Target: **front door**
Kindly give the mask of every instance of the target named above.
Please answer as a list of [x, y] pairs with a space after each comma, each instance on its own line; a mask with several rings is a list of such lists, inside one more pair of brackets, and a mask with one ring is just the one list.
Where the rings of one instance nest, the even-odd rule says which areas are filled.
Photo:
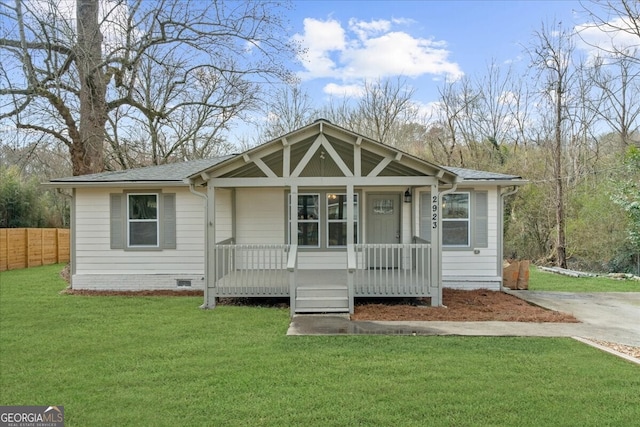
[[[387, 194], [369, 194], [367, 197], [367, 243], [400, 243], [400, 232], [401, 194], [385, 193]], [[387, 253], [383, 251], [376, 251], [375, 262], [375, 268], [398, 268], [397, 252]]]

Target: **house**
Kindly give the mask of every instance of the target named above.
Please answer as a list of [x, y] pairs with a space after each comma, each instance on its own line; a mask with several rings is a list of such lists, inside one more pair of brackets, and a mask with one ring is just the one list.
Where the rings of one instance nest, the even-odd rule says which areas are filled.
[[502, 282], [503, 205], [505, 197], [526, 181], [516, 176], [435, 165], [320, 119], [312, 124], [237, 155], [136, 169], [51, 180], [47, 185], [72, 189], [71, 286], [77, 289], [143, 290], [166, 289], [204, 289], [204, 308], [213, 308], [218, 297], [290, 297], [291, 312], [353, 312], [354, 297], [430, 297], [432, 305], [441, 305], [442, 287], [500, 289]]

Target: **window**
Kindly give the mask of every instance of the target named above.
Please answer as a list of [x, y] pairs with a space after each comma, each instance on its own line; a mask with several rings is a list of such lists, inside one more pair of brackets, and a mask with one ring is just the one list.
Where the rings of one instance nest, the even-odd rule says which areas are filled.
[[158, 247], [159, 224], [158, 219], [158, 194], [128, 194], [127, 201], [128, 208], [127, 225], [128, 247], [143, 246], [147, 246]]
[[[308, 247], [319, 247], [319, 227], [320, 223], [319, 214], [319, 194], [298, 194], [298, 205], [297, 209], [298, 215], [298, 245]], [[289, 197], [290, 202], [291, 204], [291, 197]]]
[[453, 193], [443, 196], [442, 204], [442, 234], [444, 246], [470, 246], [470, 193]]
[[[327, 242], [327, 247], [345, 247], [347, 244], [347, 194], [339, 194], [329, 193], [326, 198], [327, 224], [328, 233]], [[358, 243], [358, 195], [354, 194], [353, 198], [354, 210], [354, 242]]]
[[[326, 192], [328, 193], [302, 193], [298, 194], [297, 210], [298, 214], [298, 246], [312, 248], [332, 248], [345, 247], [347, 243], [347, 198], [345, 194]], [[358, 242], [358, 219], [359, 215], [358, 202], [358, 195], [354, 193], [354, 242]], [[289, 217], [287, 230], [290, 230], [291, 221]], [[289, 194], [289, 211], [291, 206], [291, 198]]]
[[176, 249], [176, 194], [170, 193], [137, 191], [110, 194], [110, 249], [142, 250]]
[[[442, 245], [447, 248], [488, 248], [488, 191], [468, 191], [453, 193], [443, 196], [441, 209]], [[433, 223], [431, 202], [431, 193], [421, 193], [421, 206], [420, 237], [430, 242]]]

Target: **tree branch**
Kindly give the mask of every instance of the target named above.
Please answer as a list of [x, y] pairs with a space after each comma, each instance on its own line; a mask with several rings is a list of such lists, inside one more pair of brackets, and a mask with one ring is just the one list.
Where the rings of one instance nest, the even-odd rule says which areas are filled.
[[47, 134], [52, 136], [62, 142], [67, 146], [70, 147], [72, 146], [72, 142], [66, 138], [65, 138], [63, 134], [57, 131], [42, 126], [31, 124], [26, 124], [18, 122], [15, 126], [19, 129], [24, 129], [33, 130]]

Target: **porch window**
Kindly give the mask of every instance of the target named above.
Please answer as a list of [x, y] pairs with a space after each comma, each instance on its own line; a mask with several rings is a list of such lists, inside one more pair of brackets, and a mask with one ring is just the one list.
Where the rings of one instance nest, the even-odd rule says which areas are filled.
[[159, 226], [158, 215], [158, 194], [128, 194], [127, 203], [127, 226], [128, 246], [132, 247], [139, 246], [145, 246], [158, 247]]
[[445, 246], [462, 246], [466, 247], [470, 245], [470, 193], [454, 193], [443, 196], [442, 207], [442, 214], [443, 240], [442, 244]]
[[[297, 197], [298, 227], [298, 246], [305, 248], [344, 248], [347, 244], [347, 195], [343, 193], [323, 192], [317, 193], [299, 193]], [[354, 215], [354, 242], [358, 243], [359, 229], [359, 195], [355, 193], [353, 197]], [[290, 193], [288, 199], [289, 213], [291, 207], [292, 199]], [[291, 219], [289, 216], [287, 231], [291, 230]], [[293, 240], [289, 237], [289, 243]]]
[[319, 194], [298, 194], [298, 205], [297, 209], [298, 215], [298, 245], [305, 247], [319, 247], [319, 227], [320, 223], [319, 212], [320, 212], [319, 203], [320, 198]]
[[[327, 228], [328, 232], [327, 243], [327, 247], [345, 247], [347, 244], [347, 194], [342, 194], [328, 193], [326, 196]], [[353, 194], [354, 214], [354, 242], [358, 243], [358, 218], [359, 214], [358, 203], [358, 194]]]

